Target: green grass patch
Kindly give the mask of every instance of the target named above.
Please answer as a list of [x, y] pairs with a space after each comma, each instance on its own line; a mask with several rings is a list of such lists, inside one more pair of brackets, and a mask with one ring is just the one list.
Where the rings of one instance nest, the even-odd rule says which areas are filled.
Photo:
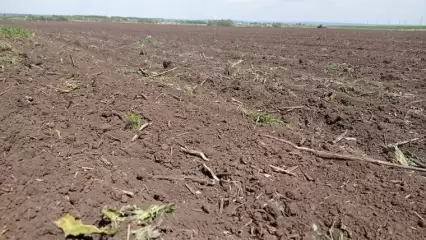
[[154, 42], [154, 38], [152, 36], [148, 35], [149, 36], [139, 38], [138, 41], [139, 45], [153, 44], [152, 43]]
[[0, 39], [0, 65], [15, 65], [19, 60], [19, 55], [9, 42], [5, 41]]
[[140, 117], [136, 114], [132, 113], [130, 113], [125, 116], [126, 123], [126, 127], [134, 130], [138, 130], [139, 129], [141, 125], [141, 121]]
[[28, 30], [23, 28], [7, 27], [0, 27], [0, 36], [6, 37], [9, 38], [19, 38], [21, 39], [30, 38], [34, 36], [34, 33], [32, 33]]
[[13, 51], [13, 49], [12, 45], [8, 42], [1, 40], [0, 41], [0, 50], [1, 54], [3, 52], [9, 52]]
[[255, 110], [251, 110], [243, 109], [243, 113], [257, 123], [268, 125], [272, 127], [278, 127], [283, 126], [288, 123], [288, 122], [276, 117], [272, 115], [267, 113], [261, 112]]
[[207, 26], [218, 26], [229, 27], [234, 25], [234, 24], [233, 20], [229, 19], [218, 19], [214, 20], [210, 20], [207, 22]]

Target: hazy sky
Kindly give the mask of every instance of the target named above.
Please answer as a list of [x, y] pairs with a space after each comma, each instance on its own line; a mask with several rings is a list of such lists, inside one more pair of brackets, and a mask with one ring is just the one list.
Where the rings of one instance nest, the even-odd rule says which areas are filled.
[[423, 16], [423, 24], [426, 25], [426, 0], [0, 0], [0, 12], [17, 13], [48, 14], [84, 14], [118, 16], [153, 17], [195, 19], [228, 18], [236, 20], [265, 21], [309, 21], [366, 23], [395, 23], [419, 24]]

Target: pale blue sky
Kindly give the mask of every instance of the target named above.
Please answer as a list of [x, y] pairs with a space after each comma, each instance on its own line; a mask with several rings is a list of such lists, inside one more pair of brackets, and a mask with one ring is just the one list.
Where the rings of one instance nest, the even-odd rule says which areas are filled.
[[118, 16], [153, 17], [195, 19], [228, 18], [238, 20], [263, 21], [311, 21], [361, 23], [394, 23], [419, 24], [423, 16], [423, 24], [426, 25], [426, 0], [0, 0], [0, 12], [17, 13], [48, 14], [84, 14]]

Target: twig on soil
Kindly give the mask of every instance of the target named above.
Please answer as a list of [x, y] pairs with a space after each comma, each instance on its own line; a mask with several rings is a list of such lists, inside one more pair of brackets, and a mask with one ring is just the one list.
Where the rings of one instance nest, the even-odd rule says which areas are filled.
[[410, 105], [423, 102], [425, 100], [415, 100], [417, 101], [413, 101], [407, 104], [406, 103], [406, 107], [410, 106]]
[[423, 221], [425, 221], [425, 219], [419, 214], [415, 211], [412, 212]]
[[[152, 124], [149, 122], [144, 124], [137, 130], [140, 132], [142, 131], [150, 125]], [[139, 138], [139, 133], [137, 134], [135, 134], [133, 138], [132, 137], [131, 142], [133, 142], [137, 139]]]
[[74, 60], [72, 56], [73, 55], [70, 55], [70, 59], [73, 67], [76, 67]]
[[166, 176], [160, 175], [156, 175], [158, 176], [151, 176], [152, 178], [160, 180], [164, 180], [173, 181], [183, 180], [186, 178], [182, 177], [178, 178], [179, 177]]
[[126, 195], [133, 198], [135, 195], [133, 192], [125, 190], [122, 190], [120, 189], [121, 192]]
[[57, 134], [59, 139], [62, 139], [61, 132], [59, 130], [55, 129], [55, 130]]
[[44, 69], [44, 68], [34, 64], [31, 64], [31, 67], [34, 67], [39, 69], [43, 71]]
[[51, 75], [61, 75], [61, 73], [51, 72], [46, 72], [46, 74]]
[[424, 138], [415, 138], [413, 139], [412, 139], [404, 141], [398, 142], [394, 144], [390, 144], [393, 146], [395, 146], [399, 147], [399, 146], [414, 142], [418, 141], [422, 141], [426, 139]]
[[284, 173], [292, 176], [297, 177], [297, 175], [291, 171], [290, 170], [286, 170], [282, 168], [271, 165], [269, 165], [273, 170], [280, 173]]
[[219, 213], [222, 214], [224, 206], [224, 199], [222, 198], [220, 199], [219, 208]]
[[5, 91], [1, 92], [0, 95], [1, 96], [8, 92], [10, 89], [10, 87], [8, 87]]
[[202, 163], [203, 168], [207, 171], [208, 171], [212, 178], [217, 181], [220, 182], [220, 180], [217, 176], [212, 169], [211, 169], [204, 163]]
[[238, 105], [242, 105], [244, 104], [240, 101], [234, 98], [231, 98], [231, 101], [237, 103]]
[[0, 237], [6, 233], [9, 229], [5, 228], [7, 229], [2, 230], [0, 233]]
[[193, 181], [194, 182], [204, 185], [210, 186], [214, 186], [216, 183], [214, 179], [213, 178], [210, 182], [210, 180], [202, 179], [190, 176], [185, 176], [184, 179]]
[[231, 64], [230, 67], [230, 68], [234, 68], [235, 67], [244, 61], [241, 59], [236, 62]]
[[207, 80], [207, 78], [203, 80], [198, 87], [202, 87]]
[[212, 179], [211, 181], [204, 179], [196, 178], [198, 177], [188, 176], [174, 177], [170, 176], [159, 175], [150, 177], [161, 180], [175, 181], [184, 180], [190, 180], [197, 183], [204, 185], [212, 186], [215, 185], [215, 181]]
[[288, 107], [281, 107], [280, 110], [286, 110], [286, 112], [288, 112], [298, 109], [302, 109], [306, 107], [304, 106], [292, 106]]
[[138, 95], [141, 96], [144, 100], [148, 100], [148, 98], [145, 94], [141, 93]]
[[202, 193], [200, 191], [196, 191], [192, 189], [189, 185], [185, 183], [185, 185], [188, 189], [193, 195], [198, 195]]
[[261, 135], [261, 136], [275, 140], [289, 145], [296, 149], [303, 151], [309, 152], [313, 154], [318, 157], [325, 159], [331, 159], [349, 161], [359, 161], [364, 162], [375, 163], [381, 165], [411, 170], [415, 171], [426, 172], [426, 169], [401, 165], [383, 161], [370, 158], [366, 157], [360, 157], [352, 155], [346, 154], [345, 155], [341, 154], [331, 153], [333, 152], [320, 151], [304, 147], [299, 147], [295, 144], [292, 142], [282, 139], [278, 138], [268, 135]]
[[131, 232], [131, 224], [128, 224], [127, 233], [127, 238], [125, 239], [130, 240]]
[[113, 164], [106, 159], [102, 157], [100, 159], [104, 164], [108, 166], [112, 166]]
[[122, 142], [122, 140], [109, 134], [105, 135], [107, 136], [113, 140], [120, 142]]
[[203, 152], [195, 150], [188, 149], [187, 147], [181, 147], [181, 150], [185, 153], [195, 156], [197, 156], [204, 160], [205, 161], [210, 161], [205, 155]]
[[173, 71], [177, 69], [177, 67], [173, 68], [169, 70], [156, 74], [151, 76], [152, 78], [161, 76]]
[[240, 233], [238, 234], [241, 234], [244, 228], [245, 228], [250, 225], [253, 221], [253, 219], [250, 219], [250, 221], [243, 225], [238, 232]]
[[410, 161], [414, 163], [418, 166], [422, 168], [425, 168], [426, 170], [426, 164], [420, 161], [413, 158], [411, 158]]
[[334, 240], [334, 231], [337, 220], [337, 218], [336, 216], [333, 220], [332, 224], [328, 231], [329, 236], [331, 240]]
[[347, 135], [348, 131], [349, 130], [345, 130], [345, 132], [340, 135], [334, 140], [333, 139], [333, 144], [337, 144], [339, 142]]
[[96, 149], [99, 149], [103, 141], [103, 139], [105, 135], [102, 135], [102, 136], [99, 141], [97, 145], [96, 144]]

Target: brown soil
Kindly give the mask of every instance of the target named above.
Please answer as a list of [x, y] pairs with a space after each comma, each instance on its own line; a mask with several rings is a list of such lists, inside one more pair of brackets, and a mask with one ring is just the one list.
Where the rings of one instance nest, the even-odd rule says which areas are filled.
[[[37, 34], [33, 40], [9, 41], [19, 53], [19, 62], [13, 64], [5, 63], [0, 73], [0, 232], [5, 229], [5, 239], [62, 239], [62, 233], [52, 222], [68, 212], [90, 224], [99, 221], [99, 209], [105, 205], [120, 206], [125, 204], [176, 203], [177, 211], [162, 223], [163, 239], [337, 239], [339, 234], [351, 239], [384, 239], [413, 240], [426, 238], [426, 178], [422, 173], [357, 162], [325, 160], [261, 136], [269, 134], [315, 149], [370, 157], [385, 161], [394, 161], [394, 155], [386, 151], [385, 144], [426, 136], [426, 32], [356, 31], [325, 29], [227, 28], [98, 23], [10, 22], [5, 24], [27, 27]], [[204, 152], [211, 161], [205, 162], [222, 180], [212, 186], [180, 179], [182, 175], [206, 179], [210, 177], [202, 171], [200, 159], [181, 152], [182, 146]], [[287, 123], [283, 126], [267, 126], [242, 113], [244, 109], [269, 111], [272, 116]], [[134, 130], [125, 127], [124, 116], [131, 112], [139, 114], [143, 122], [152, 122], [133, 143]], [[402, 150], [416, 156], [419, 162], [426, 159], [425, 140], [400, 146]], [[296, 176], [274, 172], [269, 165], [285, 168], [298, 167], [293, 172]], [[156, 77], [144, 77], [139, 68], [146, 73], [171, 71]], [[144, 42], [143, 55], [137, 41], [149, 35], [153, 39]], [[333, 145], [333, 141], [347, 130], [347, 138]], [[111, 239], [126, 239], [124, 230]], [[133, 198], [123, 194], [121, 190], [134, 192]], [[328, 238], [330, 228], [334, 229], [333, 238]], [[241, 63], [229, 69], [230, 65], [241, 59]], [[305, 106], [288, 112], [291, 106]], [[312, 231], [314, 223], [319, 231]]]

